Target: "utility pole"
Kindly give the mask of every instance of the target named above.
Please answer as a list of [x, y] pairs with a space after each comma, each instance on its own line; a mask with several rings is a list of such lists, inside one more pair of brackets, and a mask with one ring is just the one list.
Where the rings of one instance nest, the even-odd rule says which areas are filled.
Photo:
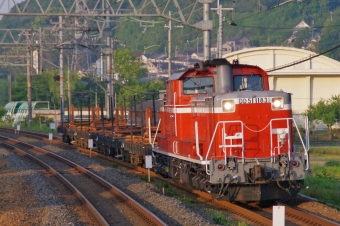
[[68, 79], [67, 83], [68, 87], [68, 117], [70, 120], [70, 112], [72, 105], [71, 89], [71, 85], [70, 82], [71, 84], [70, 71], [70, 56], [68, 56]]
[[[163, 27], [168, 28], [168, 76], [170, 79], [172, 69], [171, 62], [171, 31], [173, 27], [172, 26], [172, 21], [170, 20], [169, 19], [168, 26], [164, 25], [166, 26]], [[171, 18], [171, 11], [169, 11], [169, 18]], [[184, 27], [181, 25], [179, 26], [174, 26], [174, 28], [177, 27], [182, 27], [180, 28]]]
[[[106, 29], [105, 27], [106, 44], [108, 49], [111, 50], [109, 54], [106, 55], [106, 67], [107, 83], [106, 110], [106, 115], [108, 119], [112, 115], [111, 113], [111, 109], [113, 110], [111, 107], [113, 103], [111, 101], [114, 91], [113, 88], [112, 67], [113, 50], [111, 44], [112, 44], [112, 40], [113, 33], [111, 29], [110, 22], [110, 18], [108, 15], [106, 18]], [[105, 3], [107, 9], [105, 13], [109, 14], [109, 10], [108, 3]]]
[[28, 113], [28, 122], [29, 128], [32, 124], [32, 105], [31, 84], [31, 79], [32, 61], [32, 45], [33, 37], [30, 31], [26, 31], [25, 34], [26, 34], [27, 44], [27, 95]]
[[[63, 63], [64, 65], [63, 58], [63, 46], [60, 46], [59, 62], [60, 68], [60, 107], [60, 117], [62, 124], [64, 120], [64, 70]], [[63, 17], [61, 16], [59, 16], [59, 39], [61, 45], [63, 41]]]
[[40, 75], [42, 75], [43, 68], [42, 67], [43, 50], [42, 32], [42, 29], [40, 26], [39, 31], [39, 47], [38, 68], [39, 68], [38, 70]]
[[222, 8], [222, 6], [223, 5], [219, 4], [219, 0], [217, 2], [217, 8], [211, 8], [211, 10], [216, 11], [219, 16], [219, 26], [217, 40], [217, 49], [218, 54], [217, 58], [222, 58], [222, 51], [223, 33], [223, 29], [222, 24], [223, 20], [222, 13], [223, 10], [228, 11], [233, 11], [233, 8]]
[[[204, 30], [203, 32], [204, 44], [203, 49], [204, 47], [204, 60], [210, 60], [211, 56], [211, 49], [210, 51], [211, 45], [210, 41], [211, 37], [211, 30]], [[210, 20], [210, 3], [214, 1], [206, 0], [202, 0], [203, 6], [203, 22], [207, 23], [212, 20]]]
[[11, 102], [12, 100], [12, 81], [11, 74], [8, 74], [8, 102]]

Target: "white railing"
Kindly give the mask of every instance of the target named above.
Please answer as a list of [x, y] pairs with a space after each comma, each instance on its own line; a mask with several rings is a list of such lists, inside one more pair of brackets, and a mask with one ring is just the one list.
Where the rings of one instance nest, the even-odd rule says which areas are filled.
[[[222, 125], [222, 145], [218, 146], [223, 149], [225, 160], [225, 164], [227, 161], [227, 148], [230, 148], [230, 155], [231, 153], [231, 148], [234, 147], [241, 147], [242, 149], [242, 161], [244, 164], [244, 142], [243, 129], [244, 125], [242, 121], [237, 120], [235, 121], [222, 121], [218, 122], [215, 126], [214, 132], [209, 145], [205, 159], [206, 163], [213, 143], [215, 139], [215, 136], [217, 132], [219, 125]], [[232, 123], [239, 123], [241, 126], [241, 132], [238, 132], [233, 135], [235, 136], [228, 136], [225, 132], [225, 128], [226, 124], [230, 124]], [[241, 139], [241, 144], [232, 145], [232, 141], [235, 139]], [[211, 174], [209, 170], [208, 169], [208, 164], [206, 164], [206, 172], [209, 176]], [[224, 142], [227, 140], [231, 141], [229, 145]]]
[[[252, 130], [241, 121], [238, 120], [234, 121], [221, 121], [216, 124], [205, 158], [205, 161], [208, 162], [208, 157], [210, 153], [213, 142], [214, 144], [216, 134], [218, 129], [221, 124], [222, 126], [221, 130], [222, 136], [222, 144], [218, 146], [223, 150], [225, 160], [225, 164], [227, 164], [227, 148], [230, 148], [230, 152], [229, 155], [232, 156], [232, 148], [235, 147], [242, 148], [242, 163], [246, 162], [245, 161], [244, 150], [244, 128], [245, 128], [252, 132], [260, 132], [270, 126], [270, 145], [271, 162], [275, 162], [275, 156], [280, 155], [281, 151], [284, 147], [285, 142], [288, 142], [288, 150], [286, 150], [290, 161], [292, 151], [291, 134], [291, 127], [289, 122], [291, 119], [296, 128], [298, 128], [296, 123], [294, 118], [281, 118], [279, 119], [273, 119], [263, 128], [259, 130]], [[307, 148], [303, 141], [302, 137], [299, 130], [297, 129], [297, 131], [302, 145], [304, 149], [304, 158], [306, 161], [306, 166], [305, 170], [309, 170], [309, 159], [308, 155], [309, 145], [308, 143], [309, 139], [309, 134], [306, 133], [306, 138]], [[235, 132], [235, 135], [229, 136], [226, 132], [226, 124], [234, 124], [239, 123], [241, 128], [239, 132]], [[273, 121], [286, 121], [286, 127], [280, 128], [273, 128]], [[278, 135], [276, 137], [278, 146], [274, 147], [273, 137], [274, 133]], [[241, 144], [233, 144], [233, 140], [241, 140]], [[208, 170], [208, 166], [206, 163], [206, 172], [209, 176], [212, 173]], [[308, 118], [306, 121], [306, 131], [308, 130]], [[229, 143], [225, 142], [229, 139]], [[277, 155], [275, 151], [275, 150], [277, 150]]]

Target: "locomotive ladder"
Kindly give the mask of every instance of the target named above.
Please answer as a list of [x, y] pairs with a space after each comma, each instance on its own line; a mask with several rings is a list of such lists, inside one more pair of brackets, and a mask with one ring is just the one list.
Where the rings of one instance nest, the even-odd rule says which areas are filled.
[[[235, 121], [221, 121], [216, 124], [214, 132], [208, 149], [207, 152], [205, 160], [207, 162], [209, 154], [217, 132], [219, 125], [222, 125], [222, 131], [221, 129], [222, 135], [222, 144], [218, 146], [220, 147], [218, 148], [222, 148], [224, 154], [225, 160], [225, 164], [227, 164], [227, 149], [228, 147], [230, 151], [230, 155], [232, 155], [231, 151], [233, 147], [238, 147], [242, 148], [242, 163], [244, 163], [244, 135], [243, 137], [244, 131], [244, 125], [242, 121], [237, 120]], [[233, 136], [229, 136], [229, 135], [225, 133], [226, 129], [226, 124], [236, 124], [234, 123], [239, 123], [241, 128], [241, 132], [236, 132]], [[240, 140], [242, 144], [233, 144], [233, 140]], [[208, 169], [208, 164], [206, 164], [206, 172], [209, 176], [210, 175], [210, 171]], [[228, 143], [229, 140], [229, 145]]]
[[[275, 163], [275, 154], [276, 156], [275, 149], [279, 150], [277, 154], [280, 154], [280, 148], [282, 148], [278, 145], [277, 147], [273, 147], [273, 135], [277, 133], [277, 143], [283, 145], [285, 141], [287, 134], [288, 136], [288, 157], [290, 161], [291, 155], [291, 147], [290, 132], [291, 130], [289, 122], [291, 120], [294, 124], [296, 129], [298, 127], [294, 119], [295, 118], [280, 118], [278, 119], [271, 119], [270, 122], [270, 127], [271, 155], [271, 161]], [[304, 149], [304, 155], [303, 153], [306, 163], [305, 170], [309, 170], [309, 158], [308, 154], [309, 148], [309, 126], [308, 117], [305, 118], [306, 138], [306, 145], [305, 142], [304, 142], [299, 130], [297, 129], [298, 134], [302, 145]], [[286, 128], [273, 128], [273, 122], [276, 121], [286, 121]]]

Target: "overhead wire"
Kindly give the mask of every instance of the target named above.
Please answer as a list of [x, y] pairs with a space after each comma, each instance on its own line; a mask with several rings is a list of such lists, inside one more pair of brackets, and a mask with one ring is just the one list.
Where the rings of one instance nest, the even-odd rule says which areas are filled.
[[337, 45], [332, 47], [324, 51], [317, 54], [313, 55], [309, 57], [304, 58], [300, 60], [292, 62], [292, 63], [287, 64], [272, 68], [273, 69], [268, 69], [264, 71], [268, 72], [272, 72], [278, 70], [279, 70], [296, 65], [301, 63], [312, 59], [325, 54], [340, 47], [340, 44]]

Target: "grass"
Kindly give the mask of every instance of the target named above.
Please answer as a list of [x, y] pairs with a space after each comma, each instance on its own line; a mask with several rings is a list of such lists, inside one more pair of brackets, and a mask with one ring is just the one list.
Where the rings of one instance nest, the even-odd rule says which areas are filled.
[[190, 198], [188, 198], [184, 196], [184, 197], [181, 198], [181, 202], [189, 204], [192, 204], [196, 202], [194, 199]]
[[114, 161], [112, 164], [112, 168], [118, 168], [119, 166], [119, 164], [115, 163]]
[[[49, 133], [58, 134], [57, 130], [52, 130], [45, 124], [37, 125], [39, 124], [33, 124], [32, 126], [28, 126], [25, 122], [22, 122], [20, 125], [20, 129], [25, 130], [35, 131], [38, 132]], [[16, 128], [16, 124], [15, 127], [12, 127], [12, 124], [4, 123], [5, 122], [0, 122], [0, 127], [12, 128]]]
[[168, 188], [169, 187], [168, 183], [164, 182], [161, 181], [161, 182], [156, 183], [156, 187], [161, 188]]
[[211, 212], [210, 215], [211, 219], [217, 224], [227, 226], [246, 226], [248, 225], [244, 222], [235, 222], [226, 217], [222, 214], [218, 212]]
[[302, 194], [315, 198], [324, 203], [329, 203], [340, 207], [340, 147], [313, 147], [310, 151], [310, 157], [312, 173], [311, 175], [305, 179], [305, 184], [309, 189], [303, 188], [301, 191]]
[[[143, 181], [148, 182], [148, 176], [146, 175], [144, 176], [140, 176], [140, 179]], [[154, 182], [154, 178], [150, 177], [150, 182]]]

